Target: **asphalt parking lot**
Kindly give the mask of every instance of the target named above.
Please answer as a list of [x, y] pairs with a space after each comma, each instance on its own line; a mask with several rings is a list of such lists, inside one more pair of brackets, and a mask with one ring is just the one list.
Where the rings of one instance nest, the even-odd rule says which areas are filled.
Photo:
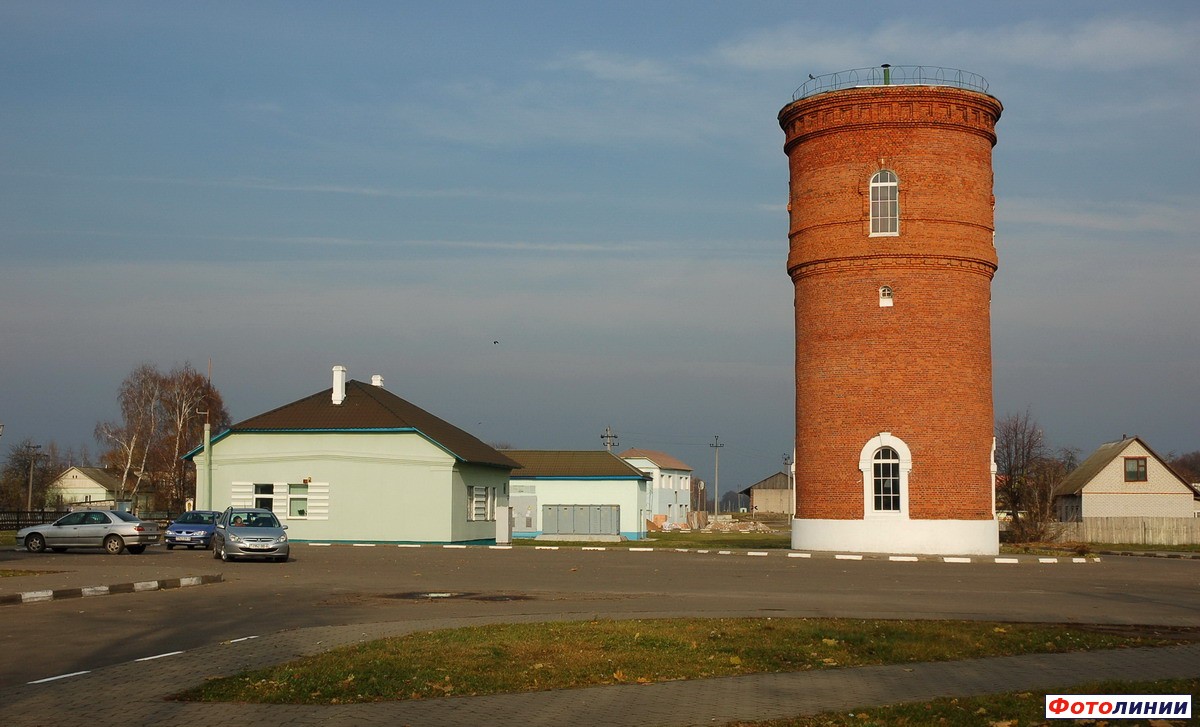
[[[139, 556], [78, 552], [33, 555], [16, 549], [0, 551], [0, 569], [41, 571], [39, 575], [0, 578], [0, 595], [36, 586], [44, 589], [208, 576], [210, 581], [191, 586], [77, 597], [0, 606], [0, 720], [8, 724], [43, 724], [43, 713], [66, 710], [81, 724], [172, 722], [239, 716], [261, 722], [472, 724], [500, 713], [513, 724], [557, 724], [586, 706], [597, 724], [629, 723], [633, 704], [667, 724], [709, 723], [712, 715], [759, 718], [790, 711], [886, 702], [896, 694], [872, 691], [882, 678], [916, 696], [993, 691], [1003, 677], [1021, 689], [1087, 669], [1115, 675], [1148, 673], [1143, 663], [1100, 655], [1026, 659], [1018, 665], [988, 661], [959, 669], [938, 665], [880, 673], [846, 669], [841, 674], [750, 677], [746, 681], [573, 692], [353, 706], [346, 709], [189, 704], [162, 701], [164, 696], [213, 675], [259, 666], [347, 643], [420, 629], [514, 621], [681, 616], [829, 616], [1097, 623], [1119, 628], [1200, 627], [1200, 561], [1112, 557], [1078, 562], [1070, 558], [888, 560], [880, 557], [771, 551], [646, 551], [583, 549], [297, 546], [288, 564], [215, 561], [209, 552], [154, 548]], [[1199, 645], [1146, 657], [1146, 662], [1172, 675], [1196, 666]], [[767, 712], [763, 695], [773, 696]]]
[[0, 553], [0, 567], [58, 572], [0, 580], [0, 594], [33, 587], [86, 586], [147, 581], [153, 578], [220, 577], [220, 582], [170, 589], [0, 607], [0, 641], [8, 654], [32, 653], [43, 643], [70, 643], [72, 648], [44, 651], [35, 665], [9, 658], [0, 663], [0, 686], [243, 637], [299, 628], [435, 618], [494, 620], [689, 615], [831, 616], [870, 618], [918, 618], [1200, 626], [1200, 562], [1116, 557], [1080, 563], [1064, 557], [1052, 563], [1027, 555], [1019, 562], [894, 561], [876, 557], [851, 560], [829, 554], [797, 559], [785, 551], [650, 551], [564, 549], [316, 546], [297, 544], [288, 564], [253, 562], [221, 563], [205, 551], [152, 549], [140, 556], [79, 552], [34, 555], [16, 550]]

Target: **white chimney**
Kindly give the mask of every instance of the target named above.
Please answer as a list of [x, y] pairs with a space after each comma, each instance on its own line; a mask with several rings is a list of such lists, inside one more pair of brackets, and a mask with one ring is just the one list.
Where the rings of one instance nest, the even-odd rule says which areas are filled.
[[340, 406], [346, 397], [345, 388], [347, 371], [346, 367], [338, 365], [332, 368], [333, 376], [332, 403]]
[[371, 378], [371, 382], [373, 386], [382, 388], [384, 383], [383, 375], [374, 374]]

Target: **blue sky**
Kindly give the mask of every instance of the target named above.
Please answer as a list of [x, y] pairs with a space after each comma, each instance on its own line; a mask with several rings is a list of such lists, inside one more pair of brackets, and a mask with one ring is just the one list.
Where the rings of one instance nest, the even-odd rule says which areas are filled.
[[793, 432], [792, 291], [785, 269], [787, 169], [776, 115], [807, 76], [882, 64], [948, 66], [982, 74], [1005, 107], [995, 154], [999, 270], [992, 289], [996, 413], [1032, 410], [1055, 445], [1091, 448], [1136, 432], [1162, 453], [1200, 449], [1200, 215], [1185, 182], [1198, 166], [1200, 7], [1192, 2], [879, 3], [728, 2], [544, 3], [58, 3], [0, 1], [0, 415], [6, 444], [26, 438], [94, 449], [95, 422], [116, 416], [116, 387], [137, 363], [208, 365], [236, 420], [328, 388], [334, 363], [362, 381], [382, 373], [389, 389], [485, 439], [525, 448], [597, 448], [606, 425], [618, 432], [621, 446], [668, 450], [711, 481], [713, 435], [721, 436], [721, 489], [749, 484], [779, 469]]

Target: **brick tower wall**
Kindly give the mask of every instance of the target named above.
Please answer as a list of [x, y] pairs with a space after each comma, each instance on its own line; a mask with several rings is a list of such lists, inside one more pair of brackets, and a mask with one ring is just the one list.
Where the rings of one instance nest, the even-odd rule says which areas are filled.
[[[864, 518], [864, 487], [858, 459], [866, 442], [886, 431], [908, 444], [914, 462], [907, 482], [909, 519], [992, 520], [991, 456], [993, 421], [990, 334], [990, 283], [995, 270], [991, 155], [1001, 104], [985, 94], [943, 86], [883, 86], [831, 92], [793, 102], [779, 113], [791, 170], [789, 271], [795, 286], [796, 336], [796, 490], [798, 519], [840, 520]], [[899, 178], [900, 236], [870, 237], [870, 178], [886, 168]], [[893, 306], [880, 307], [880, 287], [893, 289]]]

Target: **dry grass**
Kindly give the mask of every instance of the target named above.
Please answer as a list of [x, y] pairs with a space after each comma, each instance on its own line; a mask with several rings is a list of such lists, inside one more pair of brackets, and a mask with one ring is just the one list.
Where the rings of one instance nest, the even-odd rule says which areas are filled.
[[[1113, 727], [1164, 727], [1187, 724], [1185, 720], [1171, 720], [1155, 717], [1145, 719], [1087, 720], [1045, 719], [1045, 692], [1019, 692], [968, 698], [948, 698], [927, 702], [851, 710], [845, 713], [832, 713], [781, 720], [731, 723], [725, 727], [925, 727], [932, 724], [941, 727], [1020, 727], [1034, 725], [1075, 724], [1109, 725]], [[1073, 694], [1200, 694], [1200, 679], [1176, 679], [1145, 682], [1108, 682], [1079, 685], [1066, 690]]]
[[336, 650], [276, 667], [210, 681], [177, 697], [186, 700], [329, 704], [520, 692], [623, 683], [642, 683], [754, 673], [795, 671], [893, 663], [951, 660], [1013, 654], [1059, 652], [1174, 643], [1168, 638], [1045, 625], [915, 621], [863, 621], [844, 619], [667, 619], [659, 620], [500, 625], [417, 633]]

